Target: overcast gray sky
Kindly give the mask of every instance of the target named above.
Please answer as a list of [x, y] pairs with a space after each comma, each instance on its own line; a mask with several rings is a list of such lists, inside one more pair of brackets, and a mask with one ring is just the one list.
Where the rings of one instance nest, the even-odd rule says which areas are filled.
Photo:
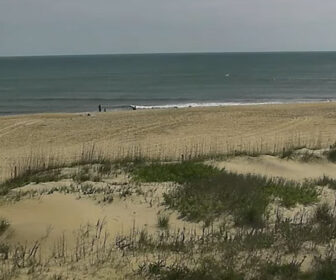
[[237, 51], [285, 51], [336, 50], [336, 0], [330, 0], [140, 0], [0, 0], [0, 56], [15, 55], [38, 55], [79, 54], [165, 52], [214, 52]]

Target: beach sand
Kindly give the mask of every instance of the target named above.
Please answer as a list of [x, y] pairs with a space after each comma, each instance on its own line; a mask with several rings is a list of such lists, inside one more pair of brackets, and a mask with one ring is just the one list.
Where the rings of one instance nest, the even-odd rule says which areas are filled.
[[186, 157], [207, 154], [226, 153], [235, 150], [259, 151], [266, 152], [280, 151], [284, 147], [306, 145], [310, 147], [325, 147], [335, 142], [336, 138], [336, 103], [328, 103], [236, 106], [227, 107], [124, 111], [104, 113], [76, 114], [45, 114], [0, 117], [0, 173], [2, 178], [8, 177], [10, 173], [10, 168], [17, 164], [23, 164], [29, 158], [42, 156], [46, 157], [52, 156], [70, 160], [79, 156], [84, 147], [88, 148], [94, 145], [96, 150], [111, 158], [139, 155], [155, 158], [179, 159], [183, 153]]
[[[111, 158], [121, 158], [129, 156], [141, 156], [164, 159], [179, 159], [190, 156], [194, 157], [211, 154], [239, 153], [243, 151], [250, 153], [281, 152], [283, 148], [304, 146], [323, 149], [334, 143], [336, 139], [336, 103], [317, 103], [315, 104], [292, 104], [224, 107], [126, 111], [102, 113], [60, 114], [44, 114], [0, 117], [0, 169], [3, 180], [10, 176], [14, 166], [34, 164], [40, 157], [42, 163], [49, 157], [53, 157], [60, 161], [70, 161], [80, 157], [83, 150], [89, 152], [94, 149], [93, 153]], [[0, 205], [0, 216], [10, 221], [10, 229], [3, 238], [11, 244], [33, 244], [36, 240], [40, 240], [45, 254], [49, 254], [64, 235], [69, 246], [75, 247], [79, 229], [89, 223], [93, 225], [100, 221], [106, 221], [106, 230], [112, 239], [122, 233], [127, 234], [136, 229], [144, 228], [150, 232], [157, 232], [157, 216], [167, 210], [162, 204], [162, 194], [170, 187], [169, 183], [144, 186], [143, 192], [153, 195], [148, 197], [134, 195], [127, 198], [115, 196], [111, 204], [100, 204], [95, 197], [85, 196], [80, 192], [72, 193], [42, 193], [34, 198], [24, 197], [17, 201], [10, 201]], [[215, 161], [207, 159], [206, 163], [238, 173], [253, 173], [271, 177], [282, 177], [293, 180], [301, 180], [320, 177], [325, 174], [336, 179], [336, 166], [325, 159], [305, 162], [266, 155], [254, 157], [243, 155]], [[178, 213], [169, 211], [171, 230], [187, 229], [193, 231], [201, 231], [202, 223], [190, 223], [178, 218]], [[32, 191], [55, 187], [69, 187], [74, 181], [51, 182], [27, 185], [15, 191]], [[335, 201], [335, 191], [331, 191], [323, 196], [323, 200], [331, 204]], [[122, 186], [131, 182], [125, 174], [121, 179], [112, 177], [116, 184]], [[91, 272], [86, 274], [78, 269], [76, 276], [81, 279], [94, 279]], [[287, 215], [291, 215], [303, 209], [296, 207]], [[102, 184], [90, 182], [91, 185]], [[110, 275], [110, 269], [105, 276]]]

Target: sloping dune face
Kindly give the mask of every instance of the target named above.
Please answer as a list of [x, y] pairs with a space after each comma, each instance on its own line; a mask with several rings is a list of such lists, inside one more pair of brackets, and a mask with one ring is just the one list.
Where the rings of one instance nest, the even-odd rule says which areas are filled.
[[53, 245], [64, 233], [72, 245], [76, 236], [76, 231], [88, 224], [95, 225], [100, 220], [104, 220], [109, 233], [114, 236], [118, 234], [129, 234], [134, 226], [142, 226], [147, 225], [148, 228], [155, 229], [156, 219], [156, 212], [143, 203], [133, 201], [115, 201], [110, 205], [101, 206], [89, 199], [78, 199], [78, 196], [71, 194], [56, 194], [43, 196], [38, 199], [23, 200], [14, 204], [1, 206], [1, 215], [10, 221], [13, 232], [9, 242], [15, 243], [19, 242], [22, 243], [26, 242], [30, 243], [47, 237], [48, 244]]
[[214, 165], [220, 168], [225, 168], [225, 169], [236, 173], [247, 174], [251, 173], [253, 174], [257, 174], [269, 177], [280, 177], [293, 180], [315, 179], [325, 175], [332, 178], [336, 178], [336, 169], [335, 164], [326, 161], [310, 162], [299, 162], [294, 160], [282, 159], [271, 156], [262, 156], [258, 157], [239, 157], [231, 159], [227, 161], [219, 162], [215, 162]]
[[[93, 228], [98, 224], [102, 224], [105, 232], [113, 239], [120, 235], [128, 235], [141, 229], [153, 234], [158, 230], [157, 219], [160, 212], [169, 214], [172, 231], [181, 228], [200, 229], [199, 225], [186, 222], [178, 219], [178, 215], [166, 210], [162, 203], [162, 194], [171, 187], [171, 183], [151, 184], [143, 185], [141, 188], [133, 185], [129, 182], [122, 182], [121, 185], [100, 182], [86, 182], [78, 185], [70, 180], [62, 180], [58, 182], [33, 183], [13, 190], [12, 195], [0, 202], [0, 217], [10, 221], [10, 228], [2, 238], [11, 244], [33, 244], [37, 242], [41, 243], [46, 250], [52, 250], [62, 237], [70, 249], [75, 246], [79, 236], [89, 228]], [[104, 198], [109, 191], [108, 199]]]
[[157, 110], [115, 112], [96, 114], [53, 114], [0, 117], [0, 171], [2, 177], [9, 177], [15, 165], [26, 165], [32, 162], [32, 158], [51, 157], [60, 161], [70, 160], [81, 155], [83, 147], [94, 146], [97, 153], [101, 153], [112, 158], [117, 158], [141, 155], [154, 158], [163, 158], [179, 159], [182, 155], [188, 157], [237, 151], [260, 152], [275, 152], [289, 146], [325, 147], [335, 142], [334, 136], [336, 132], [336, 120], [335, 103], [244, 106], [209, 108], [196, 108]]
[[[266, 261], [285, 265], [298, 260], [300, 272], [310, 272], [321, 252], [327, 252], [333, 242], [336, 227], [329, 228], [329, 222], [334, 222], [336, 191], [336, 165], [327, 161], [325, 151], [309, 151], [315, 156], [308, 162], [271, 156], [247, 157], [233, 157], [223, 161], [137, 162], [89, 164], [46, 170], [30, 176], [28, 180], [0, 197], [0, 221], [9, 221], [8, 228], [1, 227], [0, 242], [0, 276], [6, 279], [30, 279], [33, 274], [42, 279], [154, 279], [160, 271], [147, 269], [158, 263], [161, 268], [182, 268], [189, 273], [196, 271], [204, 260], [214, 262], [223, 252], [238, 265], [234, 268], [240, 271], [240, 256], [252, 261], [242, 270], [248, 276], [256, 265], [263, 269]], [[316, 251], [314, 246], [305, 246], [308, 239], [319, 245], [320, 251]], [[250, 258], [257, 252], [258, 260]], [[247, 176], [241, 174], [255, 174]]]
[[[167, 192], [175, 184], [158, 183], [143, 185], [141, 187], [133, 185], [126, 176], [106, 178], [106, 182], [87, 182], [79, 184], [70, 179], [62, 180], [57, 182], [33, 183], [14, 190], [21, 198], [17, 201], [16, 197], [0, 204], [0, 210], [1, 216], [12, 222], [8, 241], [12, 243], [32, 243], [38, 240], [45, 240], [50, 247], [64, 234], [70, 244], [74, 244], [78, 230], [82, 227], [104, 221], [104, 226], [111, 236], [116, 236], [120, 234], [128, 234], [138, 228], [145, 228], [150, 232], [155, 232], [157, 228], [157, 214], [165, 210], [163, 204], [163, 193]], [[237, 157], [222, 161], [211, 161], [207, 163], [216, 167], [239, 174], [255, 174], [273, 178], [277, 177], [292, 180], [316, 179], [325, 176], [336, 178], [336, 165], [325, 160], [309, 162], [302, 162], [295, 160], [283, 159], [272, 156], [260, 156], [258, 157]], [[200, 229], [201, 225], [191, 223], [178, 219], [177, 213], [170, 213], [172, 228], [187, 228]], [[106, 193], [105, 188], [111, 188], [115, 188], [112, 200], [108, 203], [102, 197], [102, 193]], [[88, 188], [94, 189], [88, 193], [82, 191]], [[125, 197], [123, 193], [128, 193]], [[133, 191], [129, 192], [133, 187]]]

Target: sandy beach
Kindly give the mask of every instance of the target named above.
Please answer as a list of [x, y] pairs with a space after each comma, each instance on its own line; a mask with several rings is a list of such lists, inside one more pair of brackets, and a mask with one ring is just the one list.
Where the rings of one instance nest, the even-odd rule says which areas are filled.
[[183, 153], [186, 157], [212, 153], [226, 153], [234, 150], [271, 152], [280, 151], [283, 147], [294, 146], [325, 147], [335, 142], [336, 124], [336, 116], [335, 103], [325, 103], [242, 106], [206, 108], [196, 108], [155, 110], [123, 111], [103, 113], [77, 114], [45, 114], [0, 117], [0, 168], [2, 177], [8, 177], [12, 166], [24, 162], [26, 158], [44, 156], [56, 156], [69, 159], [79, 156], [85, 146], [88, 150], [93, 144], [96, 150], [111, 158], [124, 157], [128, 155], [141, 154], [141, 156], [179, 159]]
[[[139, 267], [139, 262], [152, 256], [140, 253], [130, 260], [124, 259], [123, 242], [135, 238], [132, 242], [141, 242], [144, 233], [161, 238], [165, 229], [159, 228], [159, 217], [169, 216], [169, 232], [178, 236], [186, 234], [192, 238], [204, 235], [205, 221], [189, 220], [182, 217], [179, 212], [167, 207], [166, 194], [172, 194], [177, 185], [174, 181], [137, 181], [135, 169], [118, 166], [112, 159], [135, 158], [139, 156], [151, 159], [160, 159], [163, 165], [179, 164], [178, 171], [185, 163], [191, 165], [185, 171], [197, 167], [197, 161], [180, 161], [201, 156], [202, 169], [215, 168], [216, 172], [233, 172], [234, 176], [254, 175], [249, 180], [267, 180], [259, 178], [270, 178], [291, 194], [293, 187], [297, 192], [306, 191], [294, 184], [312, 182], [316, 190], [310, 203], [294, 203], [286, 209], [277, 199], [267, 206], [267, 220], [272, 226], [280, 212], [283, 219], [295, 220], [299, 216], [311, 217], [322, 203], [331, 207], [335, 204], [336, 190], [319, 186], [324, 175], [328, 184], [333, 184], [336, 174], [335, 163], [327, 158], [326, 151], [330, 151], [329, 146], [335, 143], [336, 123], [336, 103], [322, 103], [243, 106], [125, 111], [101, 113], [49, 114], [6, 116], [0, 118], [1, 172], [3, 180], [11, 177], [14, 169], [41, 166], [42, 170], [36, 177], [29, 175], [27, 181], [20, 181], [0, 200], [0, 217], [10, 222], [9, 228], [0, 238], [14, 248], [24, 243], [32, 250], [37, 243], [40, 248], [39, 258], [46, 259], [56, 255], [68, 265], [80, 255], [77, 269], [65, 272], [81, 279], [107, 279], [113, 271], [114, 279], [125, 279], [126, 275]], [[107, 241], [111, 246], [111, 250], [118, 261], [125, 262], [124, 267], [116, 272], [110, 267], [98, 277], [95, 268], [89, 263], [101, 253], [104, 261], [114, 263], [105, 247]], [[90, 161], [86, 164], [82, 162], [55, 169], [43, 169], [48, 160], [55, 160], [56, 164], [72, 162], [83, 157], [83, 153], [108, 159], [107, 163]], [[220, 221], [223, 217], [233, 234], [236, 229], [229, 215], [213, 220], [216, 228]], [[302, 270], [309, 270], [315, 256], [312, 252], [302, 265]], [[48, 270], [36, 274], [50, 276], [58, 270], [48, 264]], [[90, 260], [77, 250], [90, 250]], [[284, 150], [289, 152], [292, 147], [293, 156], [282, 156]], [[170, 173], [169, 168], [159, 174]], [[288, 185], [281, 186], [282, 182], [289, 182]], [[139, 168], [147, 168], [140, 163]], [[98, 247], [93, 251], [92, 244]], [[308, 183], [305, 188], [312, 188]], [[295, 199], [302, 199], [299, 194]], [[231, 157], [220, 157], [227, 154]]]

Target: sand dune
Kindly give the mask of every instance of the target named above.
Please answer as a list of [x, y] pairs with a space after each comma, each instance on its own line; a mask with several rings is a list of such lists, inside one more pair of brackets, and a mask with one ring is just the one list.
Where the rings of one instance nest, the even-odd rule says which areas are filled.
[[262, 156], [258, 157], [238, 157], [221, 162], [214, 162], [214, 165], [220, 168], [224, 168], [236, 173], [248, 174], [249, 173], [258, 174], [270, 177], [281, 177], [293, 180], [313, 179], [321, 177], [325, 175], [332, 178], [336, 178], [336, 165], [327, 161], [307, 162], [299, 162], [294, 160], [282, 159], [271, 156]]
[[[85, 227], [88, 225], [94, 225], [99, 221], [104, 221], [106, 231], [108, 232], [109, 236], [114, 238], [118, 235], [123, 234], [128, 235], [134, 230], [143, 229], [145, 228], [149, 233], [157, 231], [157, 215], [161, 212], [166, 212], [165, 208], [161, 204], [163, 200], [162, 193], [170, 187], [170, 184], [148, 184], [142, 187], [144, 195], [131, 195], [124, 198], [115, 194], [112, 203], [100, 203], [98, 199], [99, 194], [85, 195], [79, 192], [75, 192], [66, 194], [58, 192], [47, 193], [48, 191], [59, 187], [69, 188], [75, 183], [70, 180], [62, 180], [58, 182], [51, 182], [36, 184], [33, 183], [15, 190], [15, 192], [25, 192], [28, 194], [32, 192], [39, 192], [32, 198], [28, 195], [23, 195], [19, 201], [11, 201], [7, 202], [1, 201], [0, 206], [0, 211], [1, 217], [6, 219], [11, 222], [11, 230], [7, 232], [8, 237], [5, 241], [14, 244], [32, 244], [36, 241], [41, 241], [46, 245], [46, 248], [52, 249], [59, 239], [64, 236], [69, 247], [73, 246], [76, 240], [77, 233], [81, 227]], [[168, 211], [170, 218], [171, 226], [171, 230], [182, 228], [201, 228], [196, 224], [191, 224], [178, 219], [177, 213], [172, 213]], [[103, 187], [109, 184], [98, 182], [88, 182], [90, 186], [99, 187]], [[150, 193], [150, 197], [146, 197], [146, 193]]]

